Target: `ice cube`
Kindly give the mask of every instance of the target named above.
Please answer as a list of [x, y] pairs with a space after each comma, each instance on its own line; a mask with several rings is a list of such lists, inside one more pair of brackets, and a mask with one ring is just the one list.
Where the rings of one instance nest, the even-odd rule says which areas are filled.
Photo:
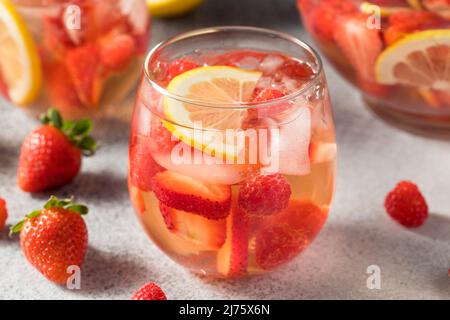
[[287, 94], [292, 93], [296, 91], [300, 88], [298, 81], [289, 77], [285, 76], [284, 76], [281, 81], [283, 83], [285, 90], [284, 90]]
[[262, 173], [279, 173], [289, 175], [307, 175], [310, 171], [309, 147], [311, 138], [311, 113], [309, 107], [299, 107], [298, 111], [292, 113], [292, 120], [280, 126], [278, 139], [271, 137], [271, 165], [261, 169]]
[[272, 77], [267, 76], [265, 77], [261, 77], [258, 81], [256, 87], [257, 88], [259, 89], [270, 88], [272, 84]]
[[260, 59], [250, 56], [246, 56], [236, 62], [236, 66], [240, 68], [253, 70], [257, 70], [259, 67], [260, 63]]
[[283, 64], [284, 60], [283, 58], [277, 55], [268, 55], [260, 64], [260, 70], [265, 74], [270, 74], [274, 72]]

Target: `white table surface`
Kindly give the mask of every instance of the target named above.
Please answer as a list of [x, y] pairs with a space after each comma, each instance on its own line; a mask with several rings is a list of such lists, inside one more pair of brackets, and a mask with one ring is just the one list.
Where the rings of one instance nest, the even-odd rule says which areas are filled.
[[[273, 273], [262, 277], [232, 281], [212, 281], [192, 275], [166, 257], [147, 238], [138, 225], [129, 201], [126, 182], [128, 135], [128, 122], [111, 119], [103, 120], [96, 124], [95, 134], [101, 145], [98, 154], [84, 162], [82, 172], [74, 183], [57, 191], [58, 196], [76, 195], [78, 200], [89, 205], [91, 212], [86, 218], [89, 231], [89, 249], [82, 273], [82, 289], [75, 292], [55, 285], [46, 280], [25, 261], [17, 238], [9, 239], [5, 231], [0, 236], [0, 299], [128, 299], [138, 287], [151, 280], [160, 284], [170, 299], [397, 299], [423, 299], [450, 298], [450, 279], [447, 274], [450, 264], [450, 139], [436, 139], [407, 133], [383, 122], [363, 106], [358, 93], [341, 79], [326, 62], [326, 71], [333, 98], [339, 148], [337, 190], [330, 218], [325, 228], [310, 248], [297, 260]], [[250, 25], [267, 27], [287, 32], [311, 43], [301, 26], [293, 0], [206, 0], [205, 4], [194, 13], [179, 19], [153, 20], [152, 45], [174, 34], [195, 28], [218, 25]], [[20, 145], [25, 136], [38, 125], [30, 114], [0, 101], [0, 197], [7, 199], [10, 214], [9, 223], [13, 223], [25, 214], [41, 206], [50, 193], [31, 195], [20, 192], [15, 183], [15, 174]], [[410, 179], [418, 183], [428, 201], [431, 213], [426, 225], [416, 230], [407, 230], [394, 223], [385, 213], [383, 207], [384, 196], [400, 179]], [[368, 265], [378, 265], [381, 269], [381, 290], [369, 290], [366, 285]]]

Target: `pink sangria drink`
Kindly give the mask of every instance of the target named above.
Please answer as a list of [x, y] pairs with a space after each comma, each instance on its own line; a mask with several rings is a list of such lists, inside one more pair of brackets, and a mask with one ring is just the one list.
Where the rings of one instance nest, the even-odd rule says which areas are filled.
[[336, 150], [334, 126], [330, 101], [320, 59], [311, 48], [302, 42], [287, 35], [264, 29], [241, 27], [222, 27], [194, 31], [180, 35], [158, 45], [148, 56], [145, 63], [145, 73], [138, 93], [132, 122], [129, 160], [129, 187], [131, 199], [143, 228], [157, 246], [178, 263], [195, 272], [214, 277], [235, 277], [263, 273], [289, 261], [306, 249], [323, 227], [327, 218], [334, 189]]
[[415, 126], [450, 128], [450, 0], [298, 0], [298, 5], [305, 25], [325, 55], [342, 75], [360, 89], [366, 102], [374, 111], [400, 123], [411, 124]]
[[135, 84], [139, 78], [149, 39], [149, 19], [145, 0], [110, 0], [106, 1], [94, 0], [3, 0], [0, 4], [0, 86], [0, 92], [14, 104], [28, 107], [37, 113], [51, 106], [57, 108], [67, 117], [76, 117], [104, 112], [103, 108], [123, 98]]

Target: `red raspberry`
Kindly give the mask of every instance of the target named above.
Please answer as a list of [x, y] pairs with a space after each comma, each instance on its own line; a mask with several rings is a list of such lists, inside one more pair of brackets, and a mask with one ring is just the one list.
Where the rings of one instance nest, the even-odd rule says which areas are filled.
[[291, 187], [285, 178], [280, 174], [274, 174], [270, 175], [258, 175], [247, 178], [241, 185], [238, 198], [239, 207], [250, 214], [266, 216], [279, 212], [288, 206], [291, 193]]
[[141, 288], [133, 295], [132, 300], [167, 300], [167, 298], [165, 294], [159, 286], [152, 282], [150, 282]]
[[415, 184], [408, 181], [402, 181], [388, 194], [385, 200], [385, 207], [388, 214], [395, 220], [403, 226], [412, 228], [421, 226], [426, 220], [428, 216], [428, 207], [424, 198]]

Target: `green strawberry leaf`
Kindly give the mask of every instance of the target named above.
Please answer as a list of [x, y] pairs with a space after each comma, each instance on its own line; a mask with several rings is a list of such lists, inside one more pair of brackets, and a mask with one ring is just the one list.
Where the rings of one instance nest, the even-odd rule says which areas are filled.
[[94, 154], [97, 148], [97, 145], [94, 139], [90, 134], [92, 130], [93, 125], [91, 120], [83, 119], [76, 121], [64, 120], [61, 116], [58, 110], [51, 108], [46, 112], [42, 114], [40, 117], [41, 122], [46, 125], [50, 125], [61, 130], [65, 134], [72, 144], [73, 144], [83, 151], [84, 156], [90, 156]]
[[[80, 214], [81, 215], [86, 215], [89, 211], [87, 206], [80, 204], [74, 203], [73, 198], [60, 200], [55, 196], [51, 196], [49, 200], [45, 203], [43, 207], [45, 210], [57, 207]], [[13, 236], [12, 235], [20, 232], [24, 224], [28, 219], [32, 219], [37, 217], [42, 214], [42, 210], [35, 210], [30, 213], [22, 220], [10, 228], [9, 236]]]

